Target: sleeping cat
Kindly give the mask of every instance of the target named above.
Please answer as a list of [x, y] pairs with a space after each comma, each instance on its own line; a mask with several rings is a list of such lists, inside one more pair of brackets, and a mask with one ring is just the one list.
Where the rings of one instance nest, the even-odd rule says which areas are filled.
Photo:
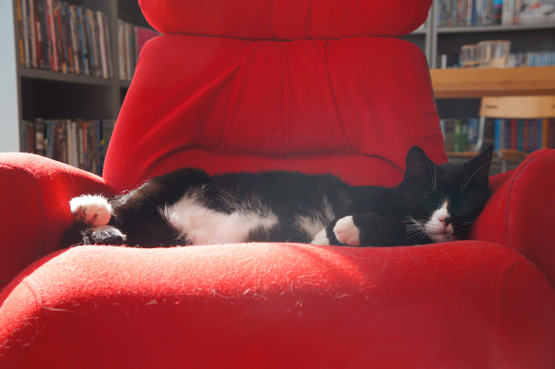
[[434, 164], [419, 147], [415, 146], [407, 153], [405, 179], [395, 188], [351, 186], [331, 175], [312, 175], [290, 172], [275, 172], [226, 174], [210, 177], [200, 169], [184, 169], [149, 180], [136, 189], [110, 199], [95, 195], [86, 195], [74, 198], [69, 202], [76, 221], [66, 234], [66, 244], [122, 244], [148, 247], [265, 241], [278, 242], [301, 242], [322, 245], [378, 246], [414, 245], [463, 239], [489, 198], [488, 175], [493, 150], [490, 146], [479, 155], [466, 163]]

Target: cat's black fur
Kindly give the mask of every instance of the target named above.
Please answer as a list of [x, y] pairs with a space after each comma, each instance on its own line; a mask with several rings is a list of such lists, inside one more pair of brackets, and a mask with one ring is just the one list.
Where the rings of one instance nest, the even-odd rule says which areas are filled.
[[223, 214], [231, 214], [238, 209], [262, 216], [272, 213], [277, 216], [279, 222], [270, 228], [259, 227], [250, 231], [245, 241], [312, 242], [315, 235], [309, 234], [299, 226], [299, 219], [311, 219], [322, 224], [329, 244], [343, 245], [336, 237], [335, 224], [344, 217], [352, 216], [352, 221], [358, 230], [358, 241], [349, 244], [365, 246], [387, 246], [423, 244], [438, 241], [424, 230], [432, 214], [444, 204], [450, 216], [443, 220], [444, 225], [451, 225], [452, 233], [444, 240], [464, 238], [490, 196], [488, 177], [493, 148], [488, 148], [475, 158], [465, 163], [434, 164], [419, 147], [414, 146], [407, 155], [407, 168], [404, 179], [397, 187], [393, 188], [348, 185], [332, 175], [311, 175], [289, 172], [275, 172], [226, 174], [210, 177], [200, 169], [185, 169], [151, 179], [137, 189], [111, 199], [112, 217], [108, 226], [94, 228], [77, 221], [66, 234], [66, 244], [124, 244], [148, 247], [183, 245], [192, 241], [167, 222], [163, 209], [175, 204], [192, 190], [203, 187], [201, 202], [203, 206]]

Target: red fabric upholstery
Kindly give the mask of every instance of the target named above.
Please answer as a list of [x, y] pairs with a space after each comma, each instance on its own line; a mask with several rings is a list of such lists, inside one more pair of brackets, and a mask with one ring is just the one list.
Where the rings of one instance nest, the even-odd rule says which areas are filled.
[[554, 241], [555, 209], [554, 205], [555, 193], [555, 186], [552, 178], [555, 167], [555, 150], [542, 150], [533, 153], [514, 171], [491, 178], [491, 186], [495, 193], [472, 229], [471, 238], [494, 242], [506, 245], [526, 257], [540, 268], [547, 277], [551, 285], [555, 289], [555, 252]]
[[69, 211], [69, 199], [84, 193], [103, 193], [107, 195], [112, 193], [111, 188], [101, 178], [76, 168], [35, 155], [1, 153], [0, 158], [0, 203], [4, 209], [0, 213], [0, 222], [2, 226], [0, 234], [0, 290], [13, 278], [26, 267], [39, 258], [59, 249], [65, 228], [74, 220]]
[[352, 184], [396, 185], [402, 177], [409, 146], [420, 144], [435, 162], [446, 161], [425, 58], [417, 47], [386, 36], [406, 34], [424, 20], [430, 1], [245, 0], [141, 0], [141, 5], [151, 23], [166, 34], [149, 42], [143, 51], [111, 142], [103, 179], [35, 155], [0, 154], [0, 194], [4, 207], [0, 237], [0, 279], [13, 282], [0, 294], [0, 368], [292, 368], [448, 368], [551, 369], [555, 367], [555, 302], [554, 281], [552, 185], [555, 166], [555, 152], [547, 150], [532, 154], [518, 170], [492, 178], [493, 196], [472, 232], [473, 241], [400, 248], [342, 248], [278, 243], [188, 247], [146, 250], [133, 248], [88, 246], [59, 251], [44, 257], [17, 276], [24, 266], [59, 247], [64, 228], [72, 221], [67, 200], [81, 193], [119, 193], [150, 177], [183, 167], [201, 167], [211, 173], [284, 169], [308, 172], [333, 172]]
[[402, 36], [411, 32], [425, 22], [432, 0], [390, 0], [384, 1], [352, 0], [347, 1], [337, 0], [277, 0], [263, 1], [241, 0], [195, 0], [191, 1], [173, 0], [138, 0], [145, 17], [154, 28], [163, 33], [204, 35], [230, 37], [249, 39], [266, 39], [283, 40], [321, 38], [335, 38], [359, 36]]
[[287, 244], [248, 244], [147, 250], [111, 247], [79, 247], [51, 256], [29, 269], [21, 283], [14, 284], [0, 311], [1, 341], [0, 362], [7, 368], [105, 368], [303, 368], [546, 368], [551, 368], [555, 358], [551, 343], [555, 342], [555, 298], [543, 275], [523, 258], [505, 247], [475, 242], [456, 242], [448, 244], [408, 248], [363, 249]]
[[406, 154], [412, 145], [419, 144], [438, 162], [446, 161], [426, 60], [420, 49], [408, 42], [391, 38], [365, 37], [334, 40], [304, 40], [288, 42], [258, 41], [173, 35], [165, 35], [150, 41], [145, 47], [119, 118], [106, 161], [104, 176], [117, 192], [129, 189], [146, 178], [184, 167], [200, 167], [211, 173], [281, 169], [316, 172], [333, 172], [352, 184], [395, 185], [401, 180], [404, 170]]

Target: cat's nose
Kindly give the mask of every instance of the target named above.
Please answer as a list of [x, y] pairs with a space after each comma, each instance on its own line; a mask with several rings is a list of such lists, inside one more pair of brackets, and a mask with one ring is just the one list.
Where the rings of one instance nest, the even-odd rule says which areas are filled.
[[441, 217], [437, 219], [446, 227], [450, 224], [452, 223], [452, 218], [448, 217], [442, 218], [444, 217]]

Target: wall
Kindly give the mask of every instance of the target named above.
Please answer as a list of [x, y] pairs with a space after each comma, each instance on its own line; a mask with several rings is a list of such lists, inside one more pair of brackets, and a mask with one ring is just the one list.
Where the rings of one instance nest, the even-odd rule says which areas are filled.
[[18, 93], [16, 71], [15, 38], [13, 10], [13, 2], [8, 0], [0, 0], [0, 48], [2, 51], [0, 55], [0, 152], [15, 151], [19, 151], [19, 124]]

